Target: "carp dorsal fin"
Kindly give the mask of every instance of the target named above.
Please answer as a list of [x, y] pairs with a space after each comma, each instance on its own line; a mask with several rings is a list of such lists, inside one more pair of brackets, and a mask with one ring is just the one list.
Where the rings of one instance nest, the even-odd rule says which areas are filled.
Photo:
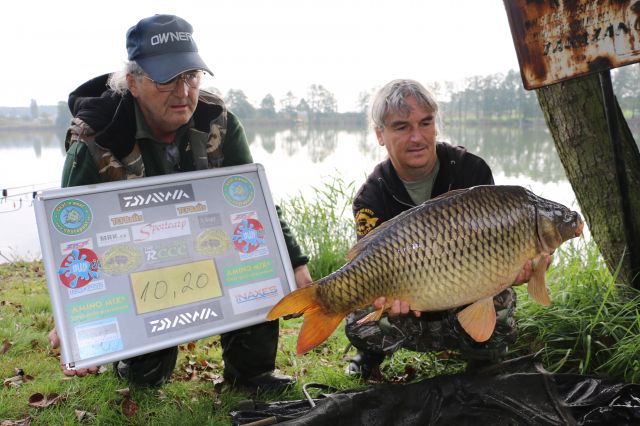
[[[374, 236], [383, 231], [395, 221], [407, 215], [411, 209], [405, 211], [391, 219], [383, 223], [372, 230], [355, 244], [348, 252], [346, 256], [346, 260], [349, 261], [356, 257]], [[440, 202], [443, 200], [459, 195], [460, 193], [467, 192], [470, 188], [465, 189], [455, 189], [440, 195], [424, 202], [420, 206], [427, 204]]]
[[451, 190], [445, 193], [424, 202], [427, 203], [445, 199], [456, 196], [461, 193], [466, 192], [473, 188], [474, 187], [470, 188], [458, 189]]
[[496, 313], [492, 297], [488, 297], [479, 300], [468, 306], [457, 314], [458, 321], [464, 330], [468, 333], [471, 338], [477, 342], [483, 342], [488, 340], [491, 336], [495, 328], [496, 320]]
[[532, 275], [528, 283], [527, 288], [528, 293], [531, 298], [538, 303], [544, 306], [548, 306], [551, 305], [551, 301], [547, 291], [545, 282], [546, 262], [544, 261], [545, 255], [541, 254], [538, 258], [534, 259]]

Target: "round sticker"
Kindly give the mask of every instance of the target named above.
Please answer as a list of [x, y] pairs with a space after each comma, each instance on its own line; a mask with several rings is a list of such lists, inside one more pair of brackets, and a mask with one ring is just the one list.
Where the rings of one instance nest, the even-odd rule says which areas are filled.
[[226, 252], [230, 247], [230, 240], [227, 234], [222, 229], [209, 229], [200, 233], [196, 239], [195, 246], [197, 252], [204, 255], [214, 256]]
[[245, 207], [252, 203], [254, 196], [254, 188], [251, 182], [243, 176], [232, 176], [225, 180], [223, 187], [223, 194], [226, 200], [231, 204], [237, 207]]
[[74, 289], [81, 288], [90, 283], [93, 279], [98, 277], [100, 264], [97, 257], [96, 253], [89, 249], [75, 249], [62, 260], [58, 273], [61, 283], [66, 287]]
[[134, 248], [126, 244], [124, 245], [117, 245], [110, 248], [102, 255], [102, 269], [105, 274], [113, 276], [126, 273], [138, 267], [141, 262], [141, 254]]
[[237, 226], [234, 231], [232, 236], [232, 240], [237, 250], [243, 253], [250, 253], [254, 251], [260, 246], [265, 244], [264, 237], [264, 230], [262, 225], [257, 219], [243, 219]]
[[70, 199], [61, 202], [55, 207], [52, 213], [52, 222], [58, 231], [66, 235], [78, 235], [85, 231], [91, 223], [92, 219], [92, 213], [88, 205], [80, 200]]

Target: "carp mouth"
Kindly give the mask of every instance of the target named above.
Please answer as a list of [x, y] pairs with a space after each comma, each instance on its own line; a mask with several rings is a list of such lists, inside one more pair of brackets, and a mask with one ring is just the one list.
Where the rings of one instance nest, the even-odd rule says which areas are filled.
[[584, 223], [579, 213], [575, 211], [567, 211], [559, 221], [557, 227], [559, 231], [563, 241], [569, 240], [569, 239], [581, 236], [583, 232], [584, 227]]
[[584, 223], [579, 213], [570, 210], [563, 206], [563, 208], [536, 208], [538, 238], [542, 248], [548, 253], [552, 252], [565, 241], [582, 235], [584, 227]]

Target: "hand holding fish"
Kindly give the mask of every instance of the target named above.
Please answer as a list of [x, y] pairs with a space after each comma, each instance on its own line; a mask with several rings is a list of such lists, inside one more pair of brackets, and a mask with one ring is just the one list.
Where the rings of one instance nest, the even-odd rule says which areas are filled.
[[[313, 283], [310, 273], [306, 264], [294, 268], [294, 276], [297, 288], [300, 289], [307, 287]], [[303, 313], [297, 313], [295, 314], [287, 315], [283, 317], [286, 320], [300, 317]]]
[[[395, 317], [401, 315], [406, 315], [411, 311], [409, 302], [402, 300], [396, 299], [392, 302], [391, 306], [387, 307], [387, 315], [390, 317]], [[373, 305], [376, 310], [385, 309], [386, 297], [379, 297], [374, 301]], [[420, 318], [422, 311], [417, 310], [413, 310], [413, 315]]]

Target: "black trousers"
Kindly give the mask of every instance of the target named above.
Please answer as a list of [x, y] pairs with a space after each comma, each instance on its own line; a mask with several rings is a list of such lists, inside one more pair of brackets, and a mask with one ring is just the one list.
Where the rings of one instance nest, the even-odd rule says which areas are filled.
[[391, 318], [384, 317], [379, 321], [373, 321], [360, 324], [357, 321], [367, 315], [371, 310], [359, 310], [347, 316], [345, 332], [350, 342], [363, 354], [380, 361], [402, 348], [418, 352], [441, 351], [447, 349], [459, 350], [464, 360], [495, 360], [505, 355], [509, 344], [513, 344], [517, 338], [517, 328], [514, 317], [516, 302], [516, 295], [514, 289], [508, 288], [494, 298], [494, 303], [497, 313], [496, 327], [492, 336], [487, 342], [481, 343], [475, 342], [462, 328], [458, 322], [456, 315], [460, 308], [447, 311], [424, 313], [418, 318], [410, 314]]
[[[230, 332], [221, 335], [222, 355], [225, 367], [224, 376], [231, 379], [237, 379], [248, 378], [274, 370], [279, 330], [279, 323], [277, 320], [258, 324]], [[160, 385], [169, 379], [175, 367], [178, 354], [178, 347], [173, 347], [120, 361], [114, 363], [114, 368], [119, 376], [128, 380], [133, 384], [144, 386], [155, 386]]]

